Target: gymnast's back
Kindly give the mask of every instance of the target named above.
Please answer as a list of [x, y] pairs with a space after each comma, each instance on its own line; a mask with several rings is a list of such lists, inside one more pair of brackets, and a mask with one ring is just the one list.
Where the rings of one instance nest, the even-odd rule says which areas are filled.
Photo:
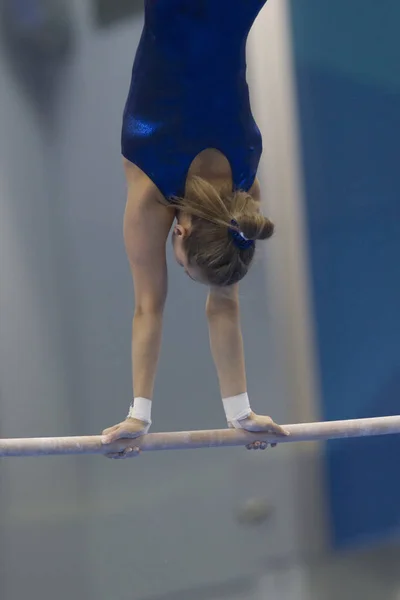
[[122, 134], [122, 155], [143, 171], [167, 199], [184, 194], [186, 178], [193, 160], [203, 151], [211, 148], [220, 151], [230, 163], [234, 188], [248, 191], [254, 183], [262, 150], [261, 135], [252, 115], [246, 78], [246, 42], [251, 26], [266, 0], [145, 0], [145, 23], [132, 71], [132, 79], [124, 112]]

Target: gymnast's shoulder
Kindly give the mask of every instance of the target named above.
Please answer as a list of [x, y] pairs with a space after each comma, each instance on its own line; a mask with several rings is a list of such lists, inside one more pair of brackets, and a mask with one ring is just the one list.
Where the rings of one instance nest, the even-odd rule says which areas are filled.
[[127, 159], [123, 157], [122, 160], [127, 185], [128, 199], [128, 204], [133, 204], [137, 207], [145, 208], [154, 204], [161, 205], [164, 209], [168, 209], [169, 206], [164, 197], [157, 187], [144, 171]]

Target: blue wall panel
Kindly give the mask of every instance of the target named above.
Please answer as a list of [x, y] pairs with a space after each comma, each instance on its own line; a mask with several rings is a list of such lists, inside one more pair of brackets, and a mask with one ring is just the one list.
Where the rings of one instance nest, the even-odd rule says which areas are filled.
[[[293, 23], [302, 144], [306, 187], [306, 200], [316, 322], [322, 382], [323, 419], [343, 419], [400, 414], [400, 72], [394, 72], [386, 60], [392, 45], [400, 58], [400, 36], [390, 38], [392, 29], [387, 29], [388, 40], [382, 37], [381, 51], [376, 47], [380, 32], [373, 18], [372, 3], [364, 1], [365, 15], [346, 14], [344, 2], [332, 3], [310, 0], [293, 0]], [[327, 446], [326, 458], [333, 543], [338, 547], [352, 545], [393, 535], [400, 530], [400, 479], [397, 474], [400, 457], [400, 436], [331, 442]], [[392, 3], [392, 14], [385, 14], [388, 21], [400, 21], [400, 7]], [[347, 60], [342, 45], [353, 35], [354, 54], [348, 41]], [[354, 31], [350, 33], [352, 23], [348, 16], [354, 18]], [[346, 18], [346, 33], [341, 35]]]

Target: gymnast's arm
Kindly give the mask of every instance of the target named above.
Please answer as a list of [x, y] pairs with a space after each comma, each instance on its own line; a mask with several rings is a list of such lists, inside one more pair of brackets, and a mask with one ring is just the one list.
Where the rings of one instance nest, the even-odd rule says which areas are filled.
[[[240, 317], [239, 284], [227, 287], [211, 287], [208, 296], [206, 306], [206, 313], [208, 321], [211, 352], [217, 372], [222, 398], [226, 398], [245, 393], [247, 388], [245, 366], [245, 362]], [[260, 202], [261, 193], [258, 179], [256, 179], [250, 191], [254, 199]]]
[[[154, 385], [160, 350], [162, 333], [163, 313], [167, 292], [166, 242], [174, 217], [174, 210], [162, 203], [162, 197], [156, 188], [142, 171], [127, 161], [124, 161], [128, 190], [123, 228], [125, 247], [133, 278], [135, 307], [132, 328], [132, 358], [133, 392], [134, 398], [145, 398], [148, 402], [152, 400]], [[131, 437], [144, 432], [137, 419], [132, 418], [103, 432], [109, 442], [122, 437]]]
[[246, 392], [247, 385], [246, 383], [245, 362], [240, 319], [239, 284], [224, 288], [210, 288], [206, 305], [206, 313], [208, 322], [211, 351], [216, 368], [222, 397], [224, 398], [238, 395]]
[[135, 304], [132, 333], [132, 360], [134, 369], [133, 386], [134, 396], [152, 399], [161, 341], [163, 312], [167, 294], [166, 242], [174, 217], [174, 211], [157, 200], [159, 193], [155, 187], [141, 171], [127, 163], [125, 167], [128, 186], [128, 194], [123, 227], [125, 247], [133, 279]]
[[[229, 425], [256, 432], [263, 431], [270, 431], [280, 435], [287, 435], [286, 431], [268, 416], [258, 415], [251, 410], [247, 392], [245, 361], [240, 317], [239, 284], [223, 288], [211, 288], [207, 299], [206, 310], [209, 328], [210, 346], [217, 373], [226, 416]], [[260, 199], [260, 187], [257, 179], [251, 190], [254, 199]], [[250, 444], [249, 448], [258, 448], [257, 444]], [[239, 416], [246, 413], [246, 417]]]

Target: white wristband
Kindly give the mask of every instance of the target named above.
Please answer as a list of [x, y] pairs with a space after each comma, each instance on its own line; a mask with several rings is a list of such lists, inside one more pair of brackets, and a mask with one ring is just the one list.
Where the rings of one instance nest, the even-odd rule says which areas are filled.
[[251, 412], [249, 398], [247, 393], [243, 393], [238, 395], [226, 398], [222, 400], [227, 420], [234, 428], [243, 428], [239, 422], [239, 421], [249, 416]]
[[133, 402], [130, 407], [128, 418], [133, 418], [142, 421], [146, 423], [150, 426], [152, 422], [151, 417], [152, 401], [148, 399], [141, 397], [135, 397]]

